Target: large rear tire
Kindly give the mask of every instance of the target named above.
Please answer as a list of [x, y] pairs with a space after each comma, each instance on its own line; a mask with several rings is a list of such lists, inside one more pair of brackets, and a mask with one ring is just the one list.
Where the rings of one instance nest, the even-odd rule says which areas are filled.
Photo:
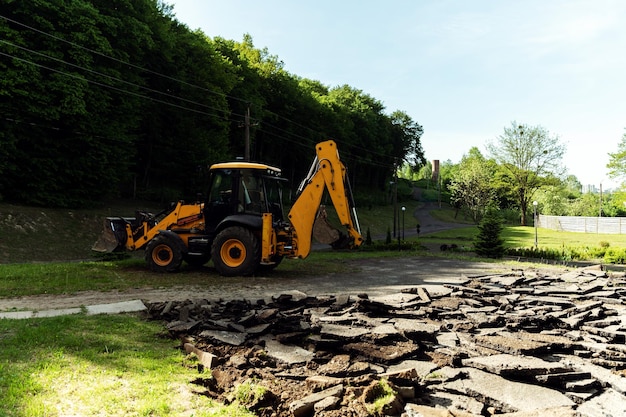
[[254, 274], [259, 265], [261, 257], [261, 252], [259, 242], [256, 236], [243, 227], [234, 226], [225, 229], [218, 234], [213, 242], [211, 257], [215, 267], [220, 275], [227, 276], [246, 276]]
[[180, 267], [183, 259], [183, 255], [178, 245], [177, 245], [170, 239], [165, 236], [158, 235], [148, 243], [145, 252], [145, 259], [152, 271], [159, 272], [176, 272]]

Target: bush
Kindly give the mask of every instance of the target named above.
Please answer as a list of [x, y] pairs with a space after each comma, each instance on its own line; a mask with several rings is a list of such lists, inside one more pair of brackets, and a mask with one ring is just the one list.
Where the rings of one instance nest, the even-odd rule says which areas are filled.
[[622, 264], [626, 263], [626, 249], [622, 248], [611, 248], [606, 251], [604, 258], [604, 262], [614, 264]]
[[618, 256], [609, 254], [605, 248], [597, 247], [563, 247], [560, 249], [546, 249], [524, 248], [512, 248], [506, 249], [505, 254], [510, 256], [551, 260], [570, 261], [583, 260], [602, 259], [606, 262], [610, 262], [609, 260], [614, 259], [619, 260]]
[[360, 250], [370, 252], [383, 251], [413, 251], [424, 250], [424, 248], [419, 242], [415, 241], [397, 241], [389, 243], [384, 242], [380, 241], [375, 241], [370, 245], [365, 245], [360, 247]]

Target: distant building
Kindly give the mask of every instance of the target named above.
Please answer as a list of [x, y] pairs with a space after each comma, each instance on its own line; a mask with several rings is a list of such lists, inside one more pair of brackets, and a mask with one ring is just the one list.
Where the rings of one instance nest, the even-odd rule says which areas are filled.
[[439, 160], [433, 160], [432, 163], [432, 177], [431, 175], [432, 180], [434, 183], [438, 182], [439, 176]]
[[595, 194], [599, 193], [599, 190], [597, 186], [593, 184], [586, 184], [588, 185], [583, 185], [582, 189], [582, 193], [586, 194], [587, 193], [591, 193]]

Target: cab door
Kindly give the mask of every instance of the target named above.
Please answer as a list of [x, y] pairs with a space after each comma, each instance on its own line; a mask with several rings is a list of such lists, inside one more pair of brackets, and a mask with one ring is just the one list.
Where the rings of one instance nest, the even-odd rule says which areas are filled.
[[239, 190], [240, 174], [238, 170], [219, 170], [212, 172], [211, 183], [207, 200], [204, 207], [205, 229], [207, 234], [212, 234], [221, 221], [228, 216], [236, 214], [240, 205], [238, 196]]

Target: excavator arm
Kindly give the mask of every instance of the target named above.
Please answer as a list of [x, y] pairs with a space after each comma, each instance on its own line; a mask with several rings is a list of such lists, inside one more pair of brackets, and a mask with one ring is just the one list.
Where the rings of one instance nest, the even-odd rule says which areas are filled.
[[[340, 159], [335, 141], [330, 140], [316, 144], [316, 156], [307, 176], [302, 182], [298, 190], [298, 196], [288, 215], [294, 234], [294, 247], [296, 256], [303, 259], [309, 255], [316, 220], [325, 221], [324, 213], [320, 216], [321, 201], [325, 190], [327, 190], [340, 221], [347, 231], [347, 236], [340, 233], [336, 233], [334, 242], [324, 242], [338, 246], [359, 247], [363, 241], [345, 166]], [[345, 241], [345, 244], [339, 245], [339, 241]]]

